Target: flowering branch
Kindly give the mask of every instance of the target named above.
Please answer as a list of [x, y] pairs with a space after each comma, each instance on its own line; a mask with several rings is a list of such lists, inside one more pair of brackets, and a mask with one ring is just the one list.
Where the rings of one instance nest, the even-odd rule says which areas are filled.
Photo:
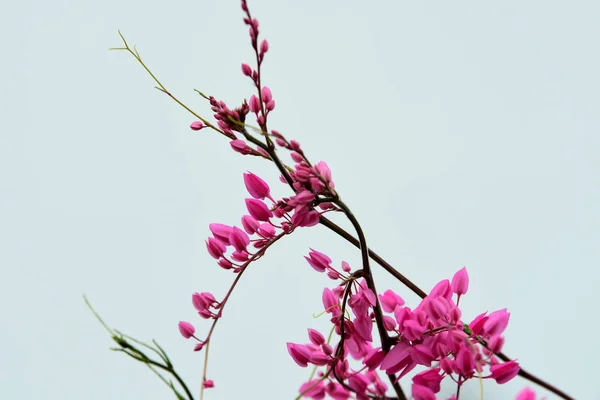
[[[256, 93], [232, 110], [222, 101], [197, 91], [210, 105], [217, 123], [212, 124], [185, 105], [169, 92], [144, 63], [135, 47], [131, 48], [119, 31], [125, 47], [117, 48], [131, 53], [158, 85], [157, 89], [166, 94], [197, 118], [189, 127], [196, 131], [209, 128], [230, 139], [230, 148], [243, 155], [259, 156], [273, 162], [281, 174], [281, 180], [292, 189], [293, 195], [276, 200], [272, 197], [267, 183], [251, 172], [244, 174], [244, 183], [251, 198], [244, 200], [249, 214], [242, 217], [240, 227], [218, 224], [210, 224], [211, 235], [206, 242], [207, 250], [220, 267], [237, 275], [225, 296], [219, 303], [210, 292], [193, 293], [192, 303], [202, 318], [214, 320], [204, 340], [196, 338], [193, 324], [180, 320], [179, 329], [183, 337], [196, 339], [195, 351], [206, 349], [200, 396], [215, 383], [206, 376], [209, 343], [225, 305], [249, 264], [263, 256], [267, 248], [297, 228], [322, 224], [358, 248], [361, 253], [361, 268], [354, 271], [348, 263], [342, 262], [341, 270], [335, 269], [328, 255], [312, 249], [305, 258], [312, 268], [338, 283], [333, 289], [325, 288], [322, 298], [324, 308], [339, 339], [335, 350], [319, 331], [309, 329], [309, 344], [287, 343], [288, 353], [299, 366], [327, 367], [314, 380], [312, 375], [299, 389], [300, 395], [319, 400], [328, 395], [336, 399], [390, 399], [386, 395], [387, 387], [378, 377], [377, 371], [385, 372], [398, 399], [407, 399], [398, 381], [417, 366], [426, 368], [412, 378], [411, 396], [416, 400], [432, 400], [440, 390], [440, 382], [447, 377], [458, 385], [453, 399], [459, 399], [462, 385], [470, 379], [492, 379], [501, 385], [519, 375], [542, 386], [565, 399], [572, 399], [567, 394], [521, 368], [519, 364], [502, 353], [504, 335], [510, 315], [505, 309], [481, 314], [469, 323], [463, 322], [459, 302], [468, 289], [469, 280], [466, 268], [459, 270], [451, 280], [441, 280], [428, 294], [370, 249], [360, 224], [350, 209], [341, 199], [334, 185], [329, 167], [323, 161], [312, 164], [297, 141], [287, 139], [279, 132], [268, 129], [267, 119], [276, 106], [271, 90], [262, 83], [261, 67], [270, 46], [266, 40], [259, 41], [259, 23], [250, 13], [246, 0], [241, 1], [255, 57], [256, 69], [247, 64], [241, 64], [242, 73], [252, 80]], [[389, 289], [378, 295], [370, 264], [370, 258], [422, 299], [414, 309], [409, 308], [398, 294]], [[330, 212], [340, 212], [349, 220], [356, 232], [356, 238], [323, 215]], [[124, 343], [117, 342], [128, 355], [151, 366], [163, 368]], [[294, 163], [293, 168], [282, 161], [277, 150], [287, 150]], [[527, 388], [518, 396], [518, 400], [535, 399]], [[373, 329], [376, 325], [381, 347], [373, 347]], [[255, 117], [258, 128], [252, 128], [246, 121], [248, 114]], [[349, 357], [361, 365], [357, 368], [350, 364]], [[261, 133], [257, 138], [251, 134], [249, 128]]]

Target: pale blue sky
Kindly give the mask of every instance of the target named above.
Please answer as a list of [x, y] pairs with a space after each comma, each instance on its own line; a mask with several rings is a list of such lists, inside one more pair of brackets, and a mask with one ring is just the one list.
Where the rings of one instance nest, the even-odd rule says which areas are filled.
[[[600, 102], [599, 3], [592, 1], [415, 2], [401, 1], [249, 1], [270, 45], [263, 76], [278, 103], [269, 126], [301, 142], [312, 161], [327, 160], [340, 193], [360, 220], [372, 247], [426, 290], [466, 264], [471, 277], [470, 293], [463, 300], [465, 317], [505, 307], [512, 313], [504, 350], [526, 368], [580, 399], [600, 399], [597, 376], [600, 346], [596, 345], [600, 251]], [[235, 105], [253, 93], [250, 82], [240, 73], [240, 63], [253, 60], [238, 1], [31, 0], [5, 5], [0, 32], [3, 55], [0, 71], [0, 244], [2, 328], [0, 332], [0, 399], [168, 399], [170, 390], [144, 367], [108, 350], [111, 341], [86, 308], [81, 297], [84, 292], [109, 324], [144, 340], [158, 339], [193, 388], [199, 387], [202, 359], [177, 332], [177, 320], [190, 319], [202, 333], [209, 325], [195, 315], [190, 299], [193, 291], [211, 291], [222, 297], [233, 277], [216, 266], [203, 247], [210, 222], [237, 223], [244, 212], [242, 173], [249, 169], [269, 181], [276, 197], [290, 195], [270, 164], [232, 153], [226, 140], [208, 131], [190, 132], [191, 115], [154, 89], [152, 81], [130, 55], [107, 50], [120, 45], [119, 28], [169, 89], [207, 117], [211, 112], [192, 89], [197, 88]], [[302, 258], [310, 246], [358, 266], [359, 253], [321, 227], [300, 231], [272, 250], [243, 280], [219, 326], [211, 352], [209, 375], [217, 385], [206, 399], [258, 398], [289, 399], [309, 375], [288, 357], [284, 342], [306, 342], [306, 327], [325, 329], [328, 321], [311, 317], [321, 311], [320, 292], [331, 281], [313, 271]], [[504, 386], [486, 386], [485, 399], [509, 399], [527, 382], [517, 379]], [[416, 298], [378, 271], [379, 289], [394, 288], [414, 306]]]

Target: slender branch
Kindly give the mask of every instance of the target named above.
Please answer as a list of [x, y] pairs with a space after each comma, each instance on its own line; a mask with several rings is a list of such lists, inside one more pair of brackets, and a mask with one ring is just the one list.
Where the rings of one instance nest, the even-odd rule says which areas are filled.
[[[383, 312], [379, 300], [375, 284], [369, 262], [369, 257], [367, 244], [365, 235], [357, 219], [344, 202], [339, 199], [334, 203], [341, 208], [355, 229], [359, 238], [359, 248], [361, 252], [362, 264], [364, 272], [364, 278], [367, 283], [368, 288], [374, 293], [375, 297], [374, 313], [377, 327], [384, 352], [387, 353], [391, 348], [392, 344], [383, 322]], [[406, 400], [406, 397], [394, 374], [387, 374], [396, 394], [400, 400]]]
[[[371, 249], [367, 249], [370, 257], [385, 270], [387, 271], [421, 298], [424, 298], [428, 295], [420, 288], [397, 270]], [[324, 216], [320, 216], [320, 223], [334, 232], [358, 248], [360, 248], [360, 241], [357, 239], [342, 228]]]

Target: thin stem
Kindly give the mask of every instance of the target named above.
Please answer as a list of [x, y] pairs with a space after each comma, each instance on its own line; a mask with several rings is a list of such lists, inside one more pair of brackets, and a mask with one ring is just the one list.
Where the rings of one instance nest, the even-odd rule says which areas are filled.
[[210, 339], [221, 316], [227, 302], [248, 266], [254, 261], [262, 256], [268, 248], [288, 233], [282, 232], [266, 245], [260, 249], [246, 261], [237, 275], [224, 298], [220, 303], [218, 317], [213, 322], [206, 338], [206, 350], [200, 395], [200, 400], [203, 398], [204, 386], [204, 382], [206, 381], [206, 377], [208, 358], [208, 354]]
[[[367, 249], [370, 257], [385, 270], [391, 274], [403, 284], [411, 290], [418, 296], [423, 299], [428, 295], [425, 292], [402, 274], [371, 249]], [[320, 218], [320, 223], [340, 236], [358, 248], [360, 248], [360, 241], [332, 221], [322, 215]]]
[[[374, 314], [382, 346], [385, 353], [389, 352], [392, 345], [388, 334], [385, 328], [383, 320], [383, 315], [371, 269], [370, 267], [368, 249], [365, 235], [358, 221], [344, 202], [338, 199], [334, 203], [341, 208], [355, 229], [359, 239], [359, 248], [361, 252], [362, 264], [364, 272], [364, 278], [367, 283], [368, 288], [372, 291], [375, 296]], [[406, 400], [405, 394], [397, 381], [396, 376], [388, 373], [388, 377], [397, 395], [400, 400]]]

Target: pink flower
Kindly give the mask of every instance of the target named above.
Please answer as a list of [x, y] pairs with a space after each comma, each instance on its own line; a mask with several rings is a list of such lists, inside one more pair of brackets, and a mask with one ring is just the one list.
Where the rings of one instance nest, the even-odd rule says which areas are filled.
[[520, 392], [519, 392], [515, 400], [536, 400], [536, 395], [534, 391], [527, 387], [526, 387]]
[[275, 228], [270, 224], [266, 223], [262, 223], [264, 224], [261, 224], [257, 232], [259, 235], [265, 238], [272, 238], [275, 236], [276, 232]]
[[496, 335], [502, 334], [507, 327], [510, 315], [505, 308], [491, 313], [488, 318], [484, 325], [484, 333], [491, 336]]
[[248, 173], [244, 173], [244, 181], [246, 188], [251, 196], [257, 199], [263, 200], [265, 197], [270, 198], [270, 189], [267, 183], [259, 177], [251, 172], [246, 172]]
[[202, 121], [195, 121], [191, 123], [190, 128], [195, 131], [202, 130], [200, 129], [204, 128], [204, 123], [203, 125]]
[[239, 228], [234, 226], [230, 233], [230, 242], [237, 251], [240, 252], [245, 251], [250, 242], [248, 235], [244, 231]]
[[456, 272], [452, 279], [451, 286], [453, 292], [460, 296], [466, 293], [468, 289], [469, 279], [467, 272], [466, 267], [464, 267], [457, 272]]
[[363, 364], [368, 367], [369, 371], [373, 371], [381, 364], [386, 355], [384, 351], [379, 348], [375, 348], [371, 350], [363, 360]]
[[453, 366], [455, 371], [460, 374], [466, 377], [471, 377], [473, 374], [476, 367], [476, 363], [475, 356], [469, 347], [463, 344], [462, 344], [459, 349], [458, 353], [455, 357], [455, 361]]
[[208, 308], [218, 305], [218, 303], [212, 294], [208, 292], [204, 292], [200, 293], [194, 293], [192, 296], [192, 302], [194, 307], [199, 312], [208, 310]]
[[436, 400], [436, 398], [435, 394], [430, 388], [416, 384], [412, 384], [412, 390], [411, 392], [414, 400]]
[[328, 256], [318, 251], [311, 249], [308, 257], [304, 257], [313, 268], [318, 272], [324, 272], [328, 268], [329, 268], [332, 261]]
[[306, 207], [299, 207], [295, 209], [295, 212], [292, 217], [291, 222], [295, 225], [299, 227], [308, 227], [313, 226], [318, 224], [320, 219], [320, 214], [314, 210], [310, 210]]
[[354, 374], [349, 377], [348, 382], [348, 386], [352, 388], [356, 393], [360, 395], [365, 393], [368, 385], [369, 385], [369, 383], [365, 376], [361, 374]]
[[226, 250], [226, 246], [219, 240], [211, 237], [206, 242], [207, 249], [210, 255], [214, 258], [218, 260], [222, 257]]
[[242, 225], [247, 233], [251, 235], [252, 234], [256, 233], [260, 226], [260, 223], [253, 217], [249, 215], [246, 215], [242, 217]]
[[433, 391], [434, 393], [438, 393], [440, 391], [440, 387], [443, 377], [440, 373], [441, 368], [436, 368], [424, 371], [418, 374], [413, 377], [413, 382], [418, 385], [427, 387]]
[[373, 321], [371, 317], [366, 314], [357, 316], [354, 320], [354, 326], [355, 332], [358, 337], [368, 342], [372, 342], [372, 337]]
[[319, 161], [314, 167], [317, 172], [321, 175], [328, 184], [332, 185], [332, 181], [331, 183], [332, 178], [331, 171], [328, 166], [324, 161]]
[[385, 310], [383, 311], [390, 313], [394, 311], [397, 306], [403, 306], [405, 303], [403, 299], [397, 294], [391, 290], [387, 290], [379, 296], [382, 308]]
[[317, 400], [323, 399], [326, 393], [324, 385], [323, 380], [319, 379], [314, 379], [305, 383], [300, 387], [299, 392], [304, 395], [301, 397], [306, 397], [311, 398]]
[[469, 325], [469, 329], [472, 331], [473, 335], [480, 335], [482, 332], [483, 328], [489, 317], [488, 316], [487, 317], [485, 312], [476, 317]]
[[490, 377], [494, 379], [498, 384], [502, 384], [507, 382], [514, 378], [519, 373], [520, 369], [519, 364], [514, 361], [509, 361], [504, 363], [491, 366], [490, 369], [491, 374]]
[[306, 346], [290, 343], [288, 341], [287, 346], [288, 352], [293, 359], [299, 366], [303, 367], [307, 367], [308, 363], [311, 358], [311, 352]]
[[187, 322], [183, 321], [179, 321], [178, 327], [181, 334], [184, 338], [188, 339], [194, 335], [195, 331], [195, 329], [193, 325]]
[[212, 233], [214, 237], [218, 239], [226, 245], [230, 245], [229, 237], [231, 233], [232, 227], [227, 225], [216, 223], [209, 224], [209, 228]]
[[273, 215], [271, 211], [262, 201], [255, 199], [246, 199], [245, 201], [249, 214], [259, 221], [268, 221]]

